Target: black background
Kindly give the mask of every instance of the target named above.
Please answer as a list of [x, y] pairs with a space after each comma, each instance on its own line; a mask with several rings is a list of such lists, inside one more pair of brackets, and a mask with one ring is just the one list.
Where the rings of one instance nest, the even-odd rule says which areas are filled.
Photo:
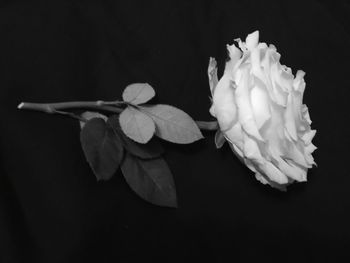
[[[348, 171], [349, 162], [350, 28], [350, 5], [345, 1], [128, 1], [95, 1], [1, 2], [0, 19], [0, 243], [0, 262], [200, 262], [349, 262], [350, 236], [350, 177]], [[79, 142], [79, 127], [76, 120], [64, 117], [16, 110], [20, 101], [47, 102], [82, 100], [117, 100], [126, 85], [136, 82], [148, 82], [155, 88], [159, 102], [179, 107], [198, 120], [211, 120], [208, 110], [210, 105], [207, 66], [210, 55], [218, 59], [221, 74], [226, 57], [226, 44], [239, 37], [243, 39], [256, 29], [260, 29], [260, 40], [275, 45], [282, 56], [281, 62], [292, 68], [294, 74], [298, 68], [304, 70], [307, 85], [303, 101], [309, 106], [313, 126], [318, 132], [313, 142], [319, 149], [313, 154], [318, 165], [308, 172], [308, 182], [291, 185], [286, 192], [280, 192], [257, 182], [253, 174], [234, 156], [227, 145], [219, 151], [215, 149], [212, 133], [205, 133], [206, 139], [189, 146], [181, 146], [165, 143], [167, 161], [174, 175], [177, 188], [179, 209], [156, 207], [145, 202], [133, 193], [122, 177], [119, 171], [111, 181], [97, 183], [83, 155]]]

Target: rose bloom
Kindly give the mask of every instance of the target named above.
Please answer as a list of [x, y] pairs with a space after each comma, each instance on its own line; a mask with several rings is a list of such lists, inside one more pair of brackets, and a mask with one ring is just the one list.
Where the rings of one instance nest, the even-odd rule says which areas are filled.
[[226, 139], [233, 151], [247, 167], [255, 173], [256, 179], [263, 183], [279, 189], [284, 190], [285, 186], [295, 181], [302, 182], [307, 180], [307, 170], [315, 163], [311, 153], [317, 148], [311, 142], [316, 132], [310, 128], [311, 122], [307, 106], [302, 103], [305, 88], [304, 71], [298, 70], [295, 77], [290, 68], [280, 64], [280, 55], [274, 46], [259, 42], [259, 32], [255, 31], [247, 36], [246, 43], [237, 38], [239, 49], [234, 45], [227, 45], [230, 59], [226, 64], [222, 78], [218, 82], [216, 63], [215, 59], [210, 58], [208, 71], [210, 88], [212, 95], [212, 105], [210, 109], [211, 115], [217, 118], [220, 129], [216, 135], [216, 143], [220, 145], [220, 137]]

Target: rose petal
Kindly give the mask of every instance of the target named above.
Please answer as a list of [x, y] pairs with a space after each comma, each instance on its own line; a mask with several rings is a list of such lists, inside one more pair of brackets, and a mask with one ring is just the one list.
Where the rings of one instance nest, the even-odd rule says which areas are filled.
[[244, 157], [243, 153], [240, 148], [235, 145], [231, 143], [230, 142], [230, 146], [233, 151], [241, 158], [242, 158], [241, 160], [242, 162]]
[[262, 51], [264, 51], [264, 53], [265, 53], [268, 47], [266, 43], [262, 42], [258, 44], [258, 48]]
[[244, 52], [248, 51], [247, 50], [245, 42], [242, 42], [240, 38], [235, 38], [237, 39], [233, 39], [237, 42], [238, 42], [238, 45], [240, 49]]
[[213, 107], [214, 107], [213, 111], [219, 123], [220, 129], [224, 131], [232, 127], [235, 122], [236, 122], [237, 118], [236, 102], [235, 101], [233, 84], [228, 74], [225, 74], [218, 83], [214, 93], [213, 100]]
[[238, 116], [244, 130], [249, 134], [253, 136], [259, 140], [264, 141], [259, 132], [256, 124], [251, 106], [250, 100], [249, 87], [249, 72], [247, 66], [242, 69], [242, 77], [239, 84], [237, 85], [236, 92], [236, 100], [238, 108]]
[[312, 121], [311, 122], [310, 116], [308, 111], [308, 107], [304, 104], [303, 104], [301, 109], [302, 113], [303, 119], [306, 120], [309, 125], [311, 125]]
[[277, 82], [276, 80], [278, 77], [279, 73], [276, 64], [272, 64], [274, 65], [271, 65], [271, 70], [270, 74], [272, 87], [272, 91], [274, 95], [275, 101], [278, 104], [282, 106], [286, 106], [287, 102], [287, 94], [281, 87]]
[[209, 86], [210, 86], [211, 94], [213, 95], [215, 88], [216, 87], [218, 82], [217, 71], [217, 63], [215, 59], [215, 58], [210, 57], [208, 68]]
[[286, 184], [288, 183], [288, 179], [286, 175], [285, 175], [275, 166], [271, 163], [267, 161], [266, 161], [261, 165], [259, 167], [263, 173], [264, 174], [271, 180], [279, 184]]
[[269, 100], [265, 90], [264, 90], [258, 86], [256, 86], [252, 89], [251, 94], [251, 101], [252, 107], [254, 114], [255, 119], [258, 129], [260, 129], [264, 124], [271, 116], [269, 106]]
[[247, 35], [249, 36], [246, 37], [246, 46], [248, 50], [253, 50], [257, 45], [259, 41], [259, 31], [257, 30], [252, 33]]
[[243, 149], [243, 136], [241, 124], [238, 122], [229, 129], [225, 132], [225, 136], [229, 141], [237, 146], [242, 149]]
[[302, 136], [302, 139], [306, 145], [309, 145], [311, 142], [316, 133], [316, 130], [311, 130], [307, 132]]
[[254, 164], [251, 160], [244, 158], [244, 163], [251, 171], [256, 172], [257, 172], [257, 171]]
[[[271, 117], [268, 123], [261, 128], [261, 131], [266, 142], [266, 146], [267, 152], [269, 152], [273, 151], [276, 155], [280, 156], [285, 153], [288, 149], [288, 145], [286, 141], [286, 137], [284, 133], [282, 114], [280, 111], [282, 110], [281, 107], [275, 104], [269, 106], [271, 106]], [[292, 141], [291, 137], [290, 140]]]
[[275, 94], [274, 89], [272, 82], [271, 73], [271, 61], [270, 56], [271, 58], [271, 52], [275, 52], [269, 48], [269, 49], [266, 50], [265, 55], [262, 61], [261, 62], [261, 66], [262, 66], [265, 77], [265, 85], [268, 92], [269, 96], [272, 100], [273, 101], [281, 105], [282, 105], [284, 101], [284, 97], [280, 98], [280, 97], [277, 98], [276, 95], [279, 96], [279, 95], [280, 94]]
[[243, 136], [244, 140], [243, 151], [244, 151], [244, 155], [245, 157], [250, 159], [253, 160], [261, 161], [263, 158], [260, 151], [259, 147], [256, 141], [248, 136], [249, 135], [244, 134]]
[[293, 113], [295, 121], [297, 132], [300, 131], [306, 130], [305, 124], [303, 119], [301, 109], [302, 101], [302, 97], [300, 93], [299, 92], [295, 92], [293, 91], [292, 93], [294, 98], [293, 101]]
[[292, 89], [294, 78], [293, 74], [291, 74], [291, 73], [286, 66], [282, 65], [278, 65], [279, 71], [280, 73], [276, 79], [276, 82], [281, 86], [284, 91], [289, 93], [290, 91], [291, 93]]
[[227, 45], [227, 49], [229, 53], [230, 60], [226, 63], [225, 68], [224, 74], [232, 74], [235, 67], [237, 63], [242, 55], [242, 52], [234, 45], [236, 44], [231, 44], [233, 45]]
[[317, 165], [315, 162], [313, 157], [311, 153], [309, 152], [305, 152], [305, 159], [307, 163], [309, 168], [313, 167], [311, 166], [313, 165]]
[[307, 163], [306, 158], [305, 160], [304, 154], [300, 152], [296, 146], [295, 147], [294, 143], [289, 143], [289, 146], [287, 151], [284, 155], [285, 158], [295, 161], [298, 164], [306, 168], [311, 168], [309, 163]]
[[256, 179], [259, 181], [263, 184], [268, 184], [269, 183], [265, 178], [263, 175], [258, 172], [256, 172], [255, 175]]
[[296, 170], [298, 171], [299, 176], [299, 180], [296, 181], [302, 182], [306, 182], [307, 180], [307, 168], [302, 167], [298, 165], [292, 161], [288, 160], [285, 161]]
[[285, 126], [284, 130], [284, 134], [286, 139], [293, 143], [294, 143], [294, 141], [287, 129]]
[[209, 110], [210, 114], [214, 117], [216, 117], [214, 104], [212, 104]]
[[291, 93], [288, 95], [287, 106], [284, 117], [285, 119], [285, 125], [287, 130], [289, 134], [292, 138], [293, 140], [297, 141], [297, 132], [296, 128], [294, 112], [293, 101], [293, 97]]
[[313, 144], [311, 143], [306, 146], [305, 147], [305, 152], [312, 153], [318, 148]]
[[276, 165], [284, 174], [293, 179], [300, 182], [302, 181], [306, 181], [306, 168], [303, 169], [296, 165], [292, 165], [292, 164], [287, 162], [281, 158], [277, 156], [272, 157], [276, 160]]
[[303, 78], [304, 78], [305, 74], [305, 72], [301, 70], [298, 70], [296, 74], [296, 76], [293, 82], [293, 86], [294, 90], [300, 92], [302, 94], [304, 93], [305, 87], [305, 82]]
[[311, 143], [307, 145], [304, 150], [305, 150], [304, 154], [306, 161], [310, 166], [314, 165], [318, 165], [315, 162], [313, 157], [312, 154], [317, 148], [314, 144]]
[[266, 78], [261, 67], [260, 56], [260, 50], [257, 48], [256, 48], [251, 51], [251, 56], [252, 73], [262, 81], [265, 83], [267, 82]]
[[278, 169], [282, 171], [285, 175], [297, 181], [304, 181], [306, 177], [306, 168], [303, 169], [298, 166], [294, 165], [283, 159], [277, 149], [272, 147], [269, 147], [269, 151], [273, 160], [274, 165], [278, 167]]

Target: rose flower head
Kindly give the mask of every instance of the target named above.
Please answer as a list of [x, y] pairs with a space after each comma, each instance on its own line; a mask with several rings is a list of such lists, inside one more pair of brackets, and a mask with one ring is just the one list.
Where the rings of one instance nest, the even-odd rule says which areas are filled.
[[238, 45], [227, 45], [229, 59], [226, 64], [223, 76], [218, 81], [216, 62], [214, 58], [210, 58], [208, 71], [210, 88], [212, 96], [212, 105], [209, 112], [217, 119], [220, 128], [219, 132], [226, 140], [233, 151], [246, 166], [255, 173], [256, 179], [263, 183], [282, 190], [289, 184], [295, 181], [302, 182], [307, 181], [307, 170], [315, 164], [312, 153], [316, 148], [311, 142], [316, 132], [310, 128], [311, 122], [307, 106], [303, 102], [303, 94], [305, 89], [304, 72], [299, 70], [294, 77], [290, 68], [280, 63], [280, 55], [274, 46], [259, 42], [259, 32], [256, 31], [248, 35], [245, 42], [237, 38]]

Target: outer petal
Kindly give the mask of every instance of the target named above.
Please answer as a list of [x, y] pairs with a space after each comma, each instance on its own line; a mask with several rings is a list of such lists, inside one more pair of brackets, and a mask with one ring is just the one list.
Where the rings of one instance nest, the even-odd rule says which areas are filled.
[[244, 139], [244, 156], [249, 159], [255, 161], [261, 162], [263, 159], [258, 145], [256, 141], [248, 136], [248, 135], [245, 134], [243, 135]]
[[294, 111], [293, 98], [292, 94], [290, 93], [288, 96], [287, 107], [284, 116], [285, 120], [285, 124], [288, 132], [292, 139], [296, 141], [297, 139], [297, 131], [295, 121]]
[[301, 168], [301, 167], [294, 164], [289, 163], [278, 156], [275, 156], [273, 157], [276, 162], [276, 164], [275, 164], [284, 174], [293, 179], [300, 182], [302, 181], [306, 181], [306, 173], [307, 169], [305, 168]]
[[303, 103], [301, 110], [303, 118], [310, 126], [312, 122], [311, 120], [310, 117], [308, 110], [308, 107], [304, 104]]
[[229, 142], [230, 143], [228, 143], [231, 149], [236, 156], [240, 161], [244, 163], [244, 156], [242, 151], [238, 147], [233, 144]]
[[305, 147], [305, 152], [309, 153], [313, 153], [317, 148], [313, 143], [311, 143]]
[[261, 173], [257, 172], [255, 174], [256, 179], [262, 183], [263, 184], [267, 184], [269, 183], [266, 179]]
[[316, 130], [311, 130], [307, 132], [302, 136], [302, 139], [306, 145], [309, 145], [311, 142], [316, 133]]
[[230, 142], [234, 144], [241, 149], [243, 149], [243, 135], [242, 128], [239, 122], [236, 122], [232, 127], [225, 132], [225, 136]]
[[253, 49], [258, 45], [259, 39], [259, 31], [257, 30], [250, 34], [249, 33], [247, 37], [246, 38], [246, 46], [248, 50], [252, 50]]
[[287, 160], [286, 162], [297, 171], [294, 172], [296, 172], [298, 176], [295, 180], [300, 181], [298, 182], [303, 182], [307, 181], [307, 168], [302, 167], [298, 165], [291, 161]]
[[213, 95], [215, 87], [216, 87], [218, 82], [217, 71], [217, 63], [215, 59], [215, 58], [210, 57], [208, 68], [208, 74], [210, 90], [212, 95]]
[[311, 166], [313, 165], [317, 165], [315, 162], [313, 157], [311, 153], [305, 153], [305, 158], [309, 168], [313, 167]]
[[305, 145], [305, 150], [304, 155], [307, 163], [311, 166], [315, 164], [316, 165], [317, 165], [314, 160], [313, 156], [312, 158], [312, 154], [317, 148], [317, 147], [311, 143], [306, 146]]
[[294, 143], [289, 143], [289, 146], [287, 151], [285, 155], [283, 156], [287, 159], [293, 160], [293, 161], [302, 166], [306, 168], [311, 168], [311, 167], [307, 162], [305, 158], [303, 153], [301, 153], [295, 145]]
[[242, 52], [234, 45], [236, 44], [231, 44], [233, 45], [227, 45], [227, 49], [229, 53], [230, 60], [226, 63], [225, 67], [225, 71], [224, 74], [232, 74], [235, 67], [237, 63], [242, 55]]
[[237, 112], [235, 99], [234, 92], [233, 84], [228, 74], [224, 74], [218, 83], [214, 93], [213, 100], [213, 111], [219, 123], [220, 129], [223, 131], [225, 131], [233, 126], [233, 125], [237, 120]]
[[250, 160], [245, 158], [244, 161], [244, 163], [251, 171], [256, 172], [257, 172], [256, 168], [255, 167], [254, 162]]
[[267, 161], [266, 161], [261, 165], [259, 167], [260, 169], [270, 180], [279, 184], [287, 184], [289, 180], [288, 180], [287, 176], [282, 173], [278, 168], [271, 163]]
[[301, 70], [298, 70], [296, 74], [296, 76], [293, 82], [293, 86], [294, 90], [300, 92], [302, 94], [304, 93], [305, 87], [305, 82], [303, 78], [304, 78], [305, 74], [305, 72]]
[[272, 187], [278, 189], [282, 191], [286, 191], [286, 186], [290, 183], [293, 181], [288, 181], [288, 183], [286, 184], [280, 184], [274, 181], [273, 181], [268, 177], [266, 175], [259, 172], [256, 172], [255, 176], [257, 180], [264, 184], [268, 184]]

